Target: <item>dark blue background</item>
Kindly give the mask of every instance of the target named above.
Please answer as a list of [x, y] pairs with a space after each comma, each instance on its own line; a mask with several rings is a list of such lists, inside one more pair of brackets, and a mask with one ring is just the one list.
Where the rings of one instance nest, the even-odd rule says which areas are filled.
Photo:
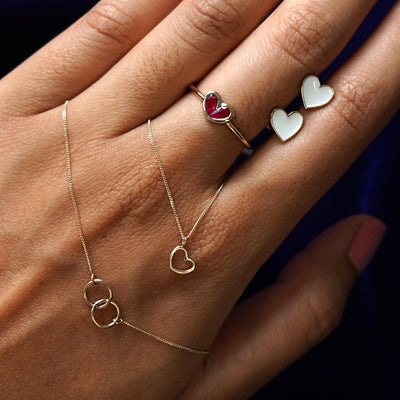
[[[400, 372], [400, 355], [398, 314], [400, 271], [397, 253], [400, 236], [400, 208], [399, 173], [400, 159], [398, 152], [400, 141], [400, 111], [389, 125], [351, 168], [306, 216], [267, 263], [263, 267], [252, 282], [244, 296], [248, 296], [272, 282], [282, 266], [312, 238], [331, 224], [349, 215], [362, 212], [374, 214], [388, 224], [388, 232], [380, 250], [369, 267], [363, 274], [353, 290], [342, 322], [333, 334], [259, 392], [253, 399], [290, 400], [302, 398], [332, 400], [343, 399], [400, 400], [399, 376]], [[96, 2], [91, 0], [0, 0], [0, 40], [1, 50], [0, 77], [9, 71], [80, 16]], [[352, 54], [379, 23], [396, 0], [380, 0], [348, 46], [324, 75], [323, 80]]]

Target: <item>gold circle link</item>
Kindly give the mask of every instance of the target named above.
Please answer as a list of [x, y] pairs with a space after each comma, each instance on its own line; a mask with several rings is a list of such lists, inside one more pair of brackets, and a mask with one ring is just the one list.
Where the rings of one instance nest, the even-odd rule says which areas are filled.
[[[105, 308], [111, 303], [113, 298], [113, 294], [111, 288], [108, 283], [100, 279], [92, 279], [85, 285], [84, 292], [84, 298], [86, 302], [89, 306], [93, 308], [96, 303], [99, 303], [100, 300], [103, 301], [101, 305], [96, 307], [97, 309], [101, 309]], [[98, 300], [94, 303], [93, 303], [88, 299], [87, 292], [90, 286], [97, 284], [103, 285], [107, 288], [109, 295], [108, 299], [103, 299]]]
[[[96, 301], [93, 305], [91, 309], [91, 317], [96, 326], [100, 328], [110, 328], [121, 323], [122, 322], [121, 317], [121, 315], [119, 307], [116, 303], [112, 301], [108, 301], [107, 299], [101, 299]], [[109, 324], [102, 324], [97, 321], [95, 317], [95, 313], [96, 309], [103, 309], [109, 305], [110, 304], [115, 307], [117, 315], [116, 316]]]

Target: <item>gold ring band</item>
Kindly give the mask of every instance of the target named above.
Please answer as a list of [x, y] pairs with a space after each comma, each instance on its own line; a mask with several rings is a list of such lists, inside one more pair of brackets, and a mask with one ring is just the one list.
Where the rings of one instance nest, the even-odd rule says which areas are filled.
[[204, 95], [197, 89], [197, 87], [192, 84], [189, 87], [203, 103], [203, 111], [206, 118], [212, 122], [219, 124], [224, 124], [233, 132], [236, 137], [246, 148], [250, 149], [251, 147], [248, 141], [244, 136], [231, 121], [234, 115], [233, 109], [227, 104], [222, 102], [221, 97], [217, 92], [211, 91]]

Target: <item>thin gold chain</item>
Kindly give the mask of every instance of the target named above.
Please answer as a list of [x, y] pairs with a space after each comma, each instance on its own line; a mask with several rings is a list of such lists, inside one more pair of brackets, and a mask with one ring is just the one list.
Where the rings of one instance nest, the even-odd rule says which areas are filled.
[[172, 193], [169, 186], [164, 168], [159, 153], [151, 128], [151, 121], [149, 118], [148, 123], [148, 135], [153, 149], [156, 157], [157, 162], [167, 194], [171, 208], [173, 212], [182, 240], [182, 247], [186, 244], [187, 241], [194, 232], [213, 204], [226, 183], [227, 178], [225, 178], [221, 185], [218, 188], [215, 193], [211, 198], [193, 226], [189, 233], [185, 236], [183, 232], [182, 226], [176, 209], [175, 203], [173, 199]]
[[[85, 255], [87, 263], [91, 276], [90, 283], [95, 285], [97, 281], [105, 283], [95, 277], [83, 232], [82, 224], [78, 207], [73, 183], [72, 174], [71, 159], [69, 141], [69, 134], [67, 118], [67, 112], [69, 101], [66, 101], [63, 110], [63, 124], [65, 147], [67, 170], [68, 183], [69, 191], [74, 210], [75, 219], [78, 229], [81, 242]], [[200, 355], [206, 355], [210, 353], [209, 351], [197, 350], [174, 342], [147, 331], [125, 320], [120, 316], [113, 321], [108, 327], [123, 324], [143, 334], [169, 346], [195, 354]], [[112, 303], [119, 313], [119, 307], [112, 300], [112, 292], [110, 287], [106, 284], [109, 289], [110, 295], [110, 299], [101, 299], [92, 305], [92, 311], [99, 308], [103, 308]], [[85, 286], [85, 297], [88, 285]]]
[[84, 236], [83, 231], [81, 220], [77, 204], [73, 183], [72, 176], [72, 172], [70, 150], [68, 133], [67, 112], [69, 101], [66, 101], [64, 105], [63, 112], [63, 124], [64, 132], [65, 150], [67, 162], [67, 168], [68, 182], [69, 190], [74, 210], [75, 218], [77, 224], [82, 247], [83, 248], [87, 263], [91, 276], [92, 281], [94, 278], [94, 274], [86, 243]]
[[206, 355], [210, 353], [211, 352], [207, 351], [198, 350], [182, 345], [173, 342], [167, 339], [165, 339], [157, 335], [151, 333], [124, 320], [122, 320], [122, 323], [131, 328], [135, 329], [135, 330], [144, 334], [158, 341], [168, 345], [175, 348], [199, 355]]

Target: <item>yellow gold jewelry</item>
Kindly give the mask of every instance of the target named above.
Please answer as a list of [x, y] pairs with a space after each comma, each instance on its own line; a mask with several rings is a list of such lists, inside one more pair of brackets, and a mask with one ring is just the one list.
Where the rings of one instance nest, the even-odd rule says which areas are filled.
[[[188, 240], [194, 232], [213, 204], [221, 191], [227, 179], [227, 176], [211, 198], [188, 234], [184, 235], [181, 223], [179, 219], [173, 198], [166, 176], [164, 167], [163, 167], [157, 146], [155, 142], [153, 134], [151, 130], [151, 121], [149, 118], [148, 123], [148, 134], [160, 171], [161, 175], [174, 216], [182, 240], [181, 245], [177, 246], [171, 251], [169, 261], [169, 266], [172, 271], [178, 274], [188, 274], [194, 271], [196, 267], [195, 261], [189, 257], [185, 246]], [[175, 267], [173, 262], [175, 254], [180, 251], [184, 253], [184, 261], [189, 264], [189, 268], [185, 269], [179, 269]]]
[[[73, 207], [77, 226], [82, 246], [86, 259], [91, 278], [85, 286], [83, 292], [85, 301], [91, 309], [91, 318], [95, 325], [100, 328], [109, 328], [123, 324], [143, 334], [169, 346], [195, 354], [202, 355], [208, 355], [209, 351], [198, 350], [179, 344], [173, 342], [169, 340], [147, 331], [126, 321], [122, 318], [121, 311], [116, 301], [114, 301], [112, 289], [108, 283], [95, 277], [83, 232], [82, 225], [78, 208], [73, 184], [70, 152], [68, 124], [67, 119], [67, 113], [69, 101], [66, 101], [63, 109], [63, 123], [65, 147], [67, 170], [68, 186]], [[115, 316], [109, 324], [101, 324], [96, 318], [96, 310], [103, 309], [111, 305], [115, 310]], [[88, 290], [95, 285], [100, 285], [105, 287], [108, 292], [108, 298], [101, 298], [93, 301], [89, 299]]]
[[203, 112], [206, 118], [210, 121], [214, 123], [221, 124], [225, 124], [234, 134], [241, 142], [246, 148], [251, 149], [251, 147], [249, 143], [242, 133], [238, 129], [231, 121], [234, 115], [233, 109], [227, 104], [222, 102], [221, 96], [215, 91], [211, 91], [204, 95], [199, 91], [197, 87], [192, 84], [189, 87], [194, 93], [203, 103]]

